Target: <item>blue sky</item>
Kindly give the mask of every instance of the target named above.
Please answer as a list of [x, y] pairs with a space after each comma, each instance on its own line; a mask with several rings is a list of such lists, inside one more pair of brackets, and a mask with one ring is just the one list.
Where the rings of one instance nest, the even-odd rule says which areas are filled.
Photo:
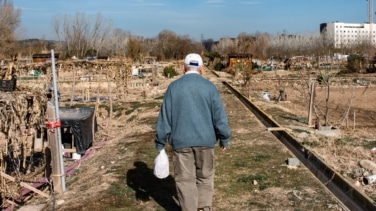
[[273, 35], [285, 32], [289, 34], [311, 34], [319, 31], [320, 23], [337, 21], [351, 23], [359, 23], [368, 22], [368, 0], [363, 0], [13, 0], [14, 7], [21, 10], [21, 30], [24, 38], [38, 38], [51, 39], [55, 38], [52, 21], [55, 15], [70, 15], [75, 16], [78, 12], [94, 18], [99, 12], [106, 20], [111, 20], [115, 28], [121, 29], [146, 38], [152, 38], [156, 36], [163, 30], [169, 30], [174, 32], [178, 35], [188, 35], [199, 42], [200, 38], [217, 40], [222, 37], [235, 37], [244, 32], [250, 34], [266, 32]]

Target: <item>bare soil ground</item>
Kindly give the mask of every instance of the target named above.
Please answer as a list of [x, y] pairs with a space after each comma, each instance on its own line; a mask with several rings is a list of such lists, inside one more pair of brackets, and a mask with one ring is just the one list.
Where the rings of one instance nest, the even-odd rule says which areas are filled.
[[[162, 81], [158, 90], [151, 88], [143, 88], [149, 93], [153, 93], [155, 99], [136, 97], [136, 102], [114, 102], [115, 111], [111, 119], [107, 119], [107, 110], [105, 106], [100, 107], [98, 122], [100, 128], [93, 146], [90, 150], [91, 156], [86, 160], [75, 161], [67, 159], [64, 164], [68, 166], [80, 161], [79, 167], [66, 179], [67, 189], [63, 194], [56, 194], [54, 198], [47, 202], [42, 198], [37, 196], [27, 205], [38, 204], [44, 204], [44, 210], [176, 210], [176, 203], [173, 195], [168, 195], [173, 190], [173, 177], [166, 180], [161, 186], [167, 195], [161, 195], [158, 188], [150, 190], [148, 184], [158, 183], [152, 176], [152, 163], [156, 153], [153, 143], [155, 121], [162, 101], [160, 97], [170, 81]], [[355, 176], [354, 171], [359, 167], [358, 162], [364, 159], [375, 161], [375, 156], [368, 151], [376, 145], [376, 138], [374, 132], [376, 126], [373, 121], [376, 117], [374, 106], [376, 99], [376, 89], [372, 84], [368, 87], [357, 84], [335, 85], [330, 91], [330, 124], [341, 128], [342, 133], [341, 137], [333, 138], [319, 135], [304, 122], [308, 115], [308, 98], [304, 92], [305, 87], [302, 81], [281, 80], [293, 73], [285, 71], [272, 72], [263, 72], [253, 78], [249, 89], [239, 88], [271, 116], [297, 136], [303, 131], [310, 135], [301, 141], [309, 146], [336, 170], [341, 173], [371, 197], [375, 197], [374, 185], [362, 185], [361, 176]], [[291, 197], [280, 188], [276, 187], [268, 189], [257, 197], [250, 193], [236, 199], [240, 202], [234, 204], [221, 198], [226, 196], [225, 188], [217, 192], [215, 198], [219, 210], [249, 210], [245, 207], [255, 207], [251, 210], [277, 210], [278, 206], [288, 208], [291, 204]], [[244, 128], [241, 122], [242, 117], [235, 116], [230, 124], [237, 135], [245, 133], [256, 134], [260, 133], [260, 127], [252, 127]], [[341, 210], [329, 196], [319, 190], [307, 189], [302, 192], [313, 198], [320, 197], [317, 195], [327, 196], [329, 203], [322, 199], [331, 210]], [[325, 107], [325, 87], [316, 87], [317, 95], [315, 101], [320, 109], [319, 114]], [[287, 94], [287, 102], [273, 102], [282, 88]], [[231, 81], [231, 77], [225, 74], [219, 79], [207, 72], [203, 75], [213, 81], [224, 80]], [[263, 91], [268, 91], [273, 101], [266, 101], [260, 97]], [[246, 201], [252, 198], [258, 198], [265, 201], [252, 204]], [[225, 102], [226, 108], [230, 108], [232, 102]], [[276, 196], [282, 193], [286, 198]], [[142, 184], [134, 184], [140, 181], [140, 175]], [[234, 111], [228, 115], [236, 115]], [[344, 115], [348, 109], [348, 116]]]

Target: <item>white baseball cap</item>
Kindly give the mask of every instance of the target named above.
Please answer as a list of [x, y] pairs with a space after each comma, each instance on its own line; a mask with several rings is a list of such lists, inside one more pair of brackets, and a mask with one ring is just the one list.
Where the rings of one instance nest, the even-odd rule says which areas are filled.
[[186, 56], [184, 60], [184, 64], [192, 66], [201, 66], [203, 65], [203, 61], [200, 55], [195, 53], [191, 53]]

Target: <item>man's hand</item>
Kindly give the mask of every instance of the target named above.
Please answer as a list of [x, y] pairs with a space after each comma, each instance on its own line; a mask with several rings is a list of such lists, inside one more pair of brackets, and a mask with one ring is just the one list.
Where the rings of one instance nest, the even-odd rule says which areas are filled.
[[226, 147], [221, 147], [221, 153], [225, 153], [227, 149]]

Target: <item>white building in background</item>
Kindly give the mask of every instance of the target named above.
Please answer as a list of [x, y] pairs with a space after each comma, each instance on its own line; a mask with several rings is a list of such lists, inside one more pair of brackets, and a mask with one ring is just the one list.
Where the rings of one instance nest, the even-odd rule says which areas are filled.
[[[332, 40], [336, 48], [344, 47], [362, 43], [370, 43], [372, 39], [372, 44], [376, 44], [376, 24], [362, 23], [351, 23], [333, 22], [328, 23], [324, 23], [320, 24], [320, 34], [326, 34], [328, 39]], [[372, 33], [370, 32], [372, 28]]]

